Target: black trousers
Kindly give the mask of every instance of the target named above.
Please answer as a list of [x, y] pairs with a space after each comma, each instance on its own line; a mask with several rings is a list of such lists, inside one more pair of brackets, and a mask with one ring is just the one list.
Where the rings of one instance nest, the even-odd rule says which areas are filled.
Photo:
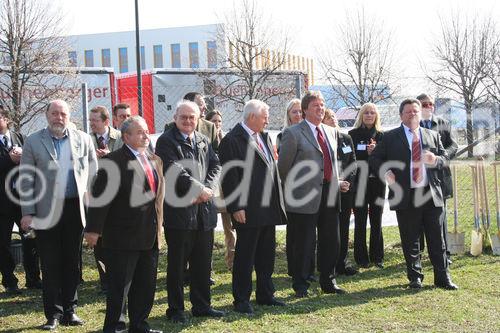
[[420, 237], [422, 233], [424, 234], [428, 245], [428, 251], [430, 259], [434, 269], [434, 279], [435, 283], [444, 282], [449, 278], [447, 258], [445, 251], [444, 238], [442, 232], [442, 223], [441, 216], [443, 207], [435, 207], [432, 198], [418, 207], [414, 206], [413, 199], [415, 194], [415, 190], [410, 190], [411, 202], [408, 208], [404, 209], [396, 210], [397, 217], [400, 234], [407, 270], [407, 276], [410, 281], [420, 278], [423, 279], [420, 250]]
[[152, 249], [146, 250], [141, 250], [103, 249], [103, 254], [106, 261], [106, 275], [109, 281], [106, 302], [106, 314], [104, 323], [103, 332], [113, 332], [125, 330], [126, 306], [128, 300], [129, 332], [144, 332], [148, 330], [149, 326], [146, 321], [149, 315], [153, 305], [156, 286], [158, 259], [158, 248], [156, 242]]
[[98, 270], [100, 285], [101, 290], [107, 290], [108, 288], [108, 283], [106, 273], [103, 269], [100, 263], [101, 263], [106, 267], [106, 259], [105, 251], [102, 247], [102, 241], [100, 237], [93, 249], [95, 261]]
[[[362, 265], [366, 265], [370, 262], [377, 263], [383, 262], [384, 250], [382, 228], [382, 222], [383, 206], [375, 204], [377, 198], [385, 198], [385, 183], [381, 182], [378, 178], [368, 178], [367, 187], [364, 201], [362, 205], [354, 207], [355, 222], [354, 241], [354, 257], [357, 264]], [[370, 222], [370, 240], [369, 251], [367, 246], [366, 239], [367, 217], [369, 216]]]
[[[443, 199], [444, 203], [443, 211], [441, 215], [442, 230], [445, 244], [446, 252], [447, 257], [450, 258], [451, 254], [449, 250], [448, 241], [447, 214], [447, 212], [446, 199]], [[420, 251], [423, 252], [425, 248], [425, 241], [424, 234], [422, 234], [420, 240]]]
[[[292, 267], [293, 263], [293, 259], [292, 255], [293, 251], [293, 245], [295, 241], [293, 230], [287, 223], [286, 228], [286, 248], [287, 270], [287, 275], [292, 276], [293, 269]], [[317, 238], [315, 232], [314, 237], [314, 243], [312, 249], [309, 274], [311, 276], [313, 276], [315, 271], [316, 265], [316, 252]]]
[[184, 230], [165, 228], [165, 235], [168, 247], [167, 262], [167, 270], [168, 314], [184, 311], [184, 294], [183, 285], [185, 262], [189, 261], [190, 289], [190, 299], [193, 312], [204, 312], [211, 307], [210, 286], [210, 276], [214, 234], [213, 230], [206, 231], [200, 230]]
[[353, 192], [349, 191], [341, 194], [341, 211], [339, 215], [339, 228], [340, 246], [338, 262], [337, 261], [336, 270], [337, 272], [344, 271], [347, 264], [347, 260], [349, 237], [349, 233], [350, 219], [352, 211], [354, 197]]
[[293, 273], [292, 277], [293, 281], [292, 286], [295, 291], [306, 291], [310, 285], [307, 279], [310, 269], [311, 254], [314, 249], [314, 238], [317, 230], [318, 269], [320, 273], [320, 281], [329, 279], [332, 274], [335, 275], [335, 267], [338, 261], [340, 245], [339, 228], [339, 211], [337, 207], [327, 207], [329, 184], [323, 185], [320, 207], [317, 213], [313, 214], [306, 214], [287, 212], [289, 224], [295, 235], [295, 241], [292, 252], [293, 260]]
[[235, 305], [241, 303], [248, 303], [252, 292], [252, 272], [255, 268], [256, 276], [256, 300], [260, 303], [265, 303], [273, 299], [275, 290], [272, 280], [272, 274], [274, 270], [276, 241], [275, 232], [275, 225], [250, 228], [236, 228], [237, 239], [232, 274], [232, 290]]
[[[2, 275], [2, 285], [5, 287], [12, 287], [17, 286], [18, 280], [14, 274], [15, 266], [15, 262], [10, 250], [13, 224], [16, 223], [20, 229], [21, 212], [20, 207], [12, 205], [10, 208], [6, 205], [1, 208], [0, 215], [0, 271]], [[25, 271], [26, 283], [28, 285], [36, 283], [40, 280], [40, 273], [38, 253], [35, 239], [28, 239], [21, 236], [21, 241], [23, 253], [23, 266]]]
[[53, 228], [46, 230], [36, 230], [36, 239], [42, 266], [43, 296], [44, 311], [47, 319], [58, 318], [60, 319], [64, 313], [74, 313], [77, 303], [78, 298], [77, 293], [77, 288], [80, 278], [80, 260], [81, 240], [83, 228], [80, 215], [79, 202], [79, 198], [74, 199], [65, 199], [62, 214], [57, 224]]

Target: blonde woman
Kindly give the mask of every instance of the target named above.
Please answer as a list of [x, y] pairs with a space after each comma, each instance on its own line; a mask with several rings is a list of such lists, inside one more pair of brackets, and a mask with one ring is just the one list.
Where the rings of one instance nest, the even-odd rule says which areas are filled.
[[[283, 129], [290, 126], [300, 123], [303, 119], [302, 111], [301, 106], [301, 99], [295, 98], [288, 102], [287, 106], [285, 110], [284, 123]], [[279, 143], [281, 138], [282, 132], [277, 135], [276, 144], [277, 150], [279, 153]]]
[[[356, 189], [366, 187], [365, 197], [361, 205], [355, 205], [354, 209], [355, 221], [354, 246], [354, 257], [356, 262], [360, 267], [367, 268], [372, 263], [378, 267], [383, 269], [383, 260], [384, 256], [382, 228], [382, 220], [383, 206], [380, 206], [375, 203], [377, 198], [384, 198], [385, 194], [385, 183], [380, 180], [376, 175], [370, 171], [369, 176], [364, 184], [360, 184], [359, 173], [359, 169]], [[349, 133], [353, 141], [356, 157], [358, 164], [367, 162], [369, 156], [383, 137], [381, 126], [380, 114], [375, 104], [371, 103], [365, 103], [361, 108], [358, 114], [354, 127]], [[370, 242], [368, 251], [366, 239], [367, 216], [370, 220]]]

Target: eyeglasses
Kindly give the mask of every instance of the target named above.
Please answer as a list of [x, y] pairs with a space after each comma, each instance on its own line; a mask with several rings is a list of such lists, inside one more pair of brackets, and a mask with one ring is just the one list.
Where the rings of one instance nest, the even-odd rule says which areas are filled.
[[422, 102], [421, 105], [422, 103], [422, 107], [426, 108], [434, 106], [434, 103], [430, 102]]

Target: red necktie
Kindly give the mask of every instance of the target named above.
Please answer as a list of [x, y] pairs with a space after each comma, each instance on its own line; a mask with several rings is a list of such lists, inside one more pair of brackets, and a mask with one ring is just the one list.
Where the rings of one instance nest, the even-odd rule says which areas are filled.
[[139, 156], [141, 160], [149, 184], [152, 192], [155, 193], [156, 193], [156, 185], [153, 172], [149, 162], [148, 161], [145, 155], [146, 154], [140, 154]]
[[415, 183], [419, 183], [421, 182], [423, 177], [422, 172], [421, 153], [421, 149], [420, 142], [418, 134], [418, 129], [416, 129], [411, 131], [413, 135], [412, 144], [412, 178]]
[[266, 158], [266, 160], [268, 159], [267, 155], [262, 144], [261, 143], [258, 139], [258, 133], [255, 132], [253, 135], [254, 139], [256, 142], [260, 150]]
[[323, 151], [324, 171], [324, 180], [328, 182], [331, 181], [332, 175], [332, 162], [329, 149], [327, 144], [319, 127], [316, 127], [317, 133], [317, 139], [320, 146], [322, 153]]

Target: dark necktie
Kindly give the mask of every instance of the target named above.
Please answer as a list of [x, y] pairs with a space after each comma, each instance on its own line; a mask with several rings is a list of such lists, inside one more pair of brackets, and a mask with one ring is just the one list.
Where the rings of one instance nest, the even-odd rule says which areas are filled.
[[412, 144], [412, 178], [415, 183], [419, 183], [421, 182], [423, 177], [422, 170], [421, 155], [421, 151], [420, 140], [418, 134], [418, 129], [411, 130], [411, 131], [413, 135]]
[[8, 138], [5, 134], [3, 137], [2, 145], [3, 144], [5, 148], [8, 148], [8, 143], [9, 145]]
[[326, 182], [330, 182], [332, 178], [332, 162], [330, 152], [327, 144], [321, 131], [319, 127], [316, 127], [317, 133], [317, 139], [320, 146], [322, 153], [323, 151], [324, 171], [324, 179]]
[[425, 120], [425, 127], [428, 129], [432, 129], [432, 124], [431, 120]]
[[267, 161], [268, 159], [268, 158], [264, 148], [260, 141], [258, 139], [258, 133], [256, 132], [252, 135], [259, 149], [266, 158]]
[[103, 136], [100, 136], [98, 139], [98, 148], [101, 149], [105, 149], [106, 147], [105, 140]]

